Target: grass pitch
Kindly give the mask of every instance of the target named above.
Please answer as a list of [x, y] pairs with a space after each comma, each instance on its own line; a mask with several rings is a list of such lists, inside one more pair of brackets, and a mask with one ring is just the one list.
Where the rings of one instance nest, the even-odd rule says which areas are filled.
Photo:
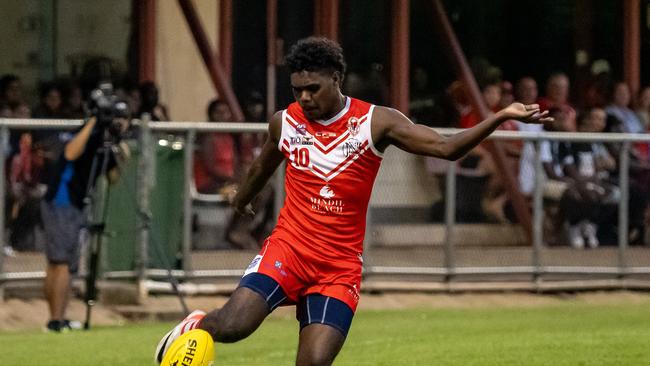
[[[647, 304], [595, 305], [565, 303], [556, 306], [465, 309], [439, 309], [372, 311], [360, 311], [355, 318], [349, 337], [334, 365], [555, 365], [650, 365], [650, 309]], [[113, 366], [154, 365], [152, 358], [156, 342], [173, 324], [148, 323], [116, 327], [96, 328], [89, 332], [78, 332], [63, 334], [45, 334], [37, 331], [0, 333], [0, 365], [109, 365]], [[254, 335], [240, 343], [216, 346], [216, 365], [293, 365], [297, 343], [297, 323], [293, 318], [269, 318]]]

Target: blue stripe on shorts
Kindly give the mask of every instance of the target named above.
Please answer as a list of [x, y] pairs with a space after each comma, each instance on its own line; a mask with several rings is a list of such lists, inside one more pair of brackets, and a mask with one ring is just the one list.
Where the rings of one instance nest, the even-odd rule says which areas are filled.
[[288, 298], [280, 286], [273, 278], [264, 274], [254, 272], [247, 275], [242, 278], [238, 287], [246, 287], [260, 294], [266, 301], [270, 311], [272, 311], [284, 302]]
[[300, 300], [297, 310], [297, 315], [301, 329], [310, 324], [325, 324], [333, 327], [340, 331], [346, 337], [350, 328], [354, 313], [347, 304], [335, 298], [326, 296], [317, 293], [315, 294], [310, 294]]

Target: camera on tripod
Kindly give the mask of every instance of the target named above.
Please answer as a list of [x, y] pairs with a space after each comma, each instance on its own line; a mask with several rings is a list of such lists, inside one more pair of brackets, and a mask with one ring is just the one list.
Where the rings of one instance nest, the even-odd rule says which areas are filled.
[[127, 103], [119, 99], [115, 94], [111, 83], [102, 83], [90, 93], [90, 109], [91, 115], [97, 119], [97, 129], [108, 131], [111, 137], [116, 140], [120, 140], [125, 129], [122, 124], [125, 119], [128, 124], [130, 117], [130, 112]]

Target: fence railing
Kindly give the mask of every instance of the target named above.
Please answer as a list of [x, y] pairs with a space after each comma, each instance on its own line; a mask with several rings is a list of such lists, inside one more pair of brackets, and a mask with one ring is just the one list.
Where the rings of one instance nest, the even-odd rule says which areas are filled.
[[[424, 281], [447, 281], [462, 276], [488, 281], [501, 281], [504, 274], [537, 282], [543, 276], [582, 275], [623, 277], [650, 274], [650, 248], [642, 246], [630, 248], [628, 244], [630, 148], [634, 142], [650, 142], [650, 135], [636, 134], [495, 131], [489, 138], [506, 141], [525, 141], [534, 144], [536, 153], [534, 167], [535, 187], [532, 195], [533, 231], [532, 243], [522, 239], [515, 245], [502, 246], [499, 242], [513, 242], [509, 236], [517, 231], [517, 224], [467, 224], [456, 222], [458, 163], [448, 163], [444, 175], [436, 181], [446, 188], [440, 193], [444, 204], [443, 220], [439, 223], [429, 220], [390, 222], [390, 210], [403, 210], [408, 216], [416, 211], [409, 207], [370, 207], [367, 228], [364, 271], [366, 277], [389, 275], [416, 277]], [[597, 142], [622, 144], [617, 162], [620, 197], [616, 219], [616, 246], [604, 246], [591, 251], [574, 249], [568, 246], [549, 246], [544, 239], [545, 209], [543, 190], [545, 177], [540, 156], [541, 141]], [[193, 215], [196, 211], [196, 193], [191, 181], [196, 135], [204, 133], [265, 133], [268, 125], [261, 123], [158, 122], [150, 122], [146, 117], [133, 123], [140, 129], [139, 140], [141, 152], [138, 158], [137, 202], [138, 217], [136, 258], [132, 269], [104, 272], [104, 278], [136, 279], [143, 287], [148, 280], [166, 278], [167, 268], [154, 268], [150, 265], [151, 221], [157, 220], [151, 213], [151, 192], [155, 185], [153, 171], [156, 164], [154, 150], [159, 134], [174, 133], [183, 152], [183, 170], [182, 239], [179, 249], [182, 266], [173, 269], [172, 275], [183, 278], [234, 277], [241, 275], [248, 262], [255, 255], [254, 251], [223, 248], [196, 249], [197, 244], [193, 238]], [[74, 120], [34, 120], [0, 119], [0, 134], [1, 148], [0, 171], [5, 172], [10, 129], [75, 129], [83, 122]], [[22, 253], [15, 258], [6, 258], [0, 250], [0, 290], [6, 282], [44, 278], [44, 270], [32, 266], [21, 267]], [[273, 211], [276, 217], [283, 200], [283, 169], [279, 168], [272, 182], [275, 194]], [[212, 200], [208, 198], [202, 203], [218, 206], [206, 210], [220, 210], [221, 221], [228, 221], [228, 207], [219, 199]], [[4, 206], [0, 204], [0, 238], [6, 238]], [[0, 202], [6, 199], [6, 179], [0, 179]], [[416, 159], [393, 149], [386, 156], [393, 154], [400, 159]], [[444, 136], [461, 131], [454, 129], [434, 129]], [[390, 195], [392, 191], [379, 189], [374, 195]], [[463, 242], [463, 237], [479, 236], [472, 242]], [[413, 241], [396, 242], [411, 236]], [[392, 169], [386, 161], [383, 168]], [[33, 263], [44, 263], [33, 259]]]

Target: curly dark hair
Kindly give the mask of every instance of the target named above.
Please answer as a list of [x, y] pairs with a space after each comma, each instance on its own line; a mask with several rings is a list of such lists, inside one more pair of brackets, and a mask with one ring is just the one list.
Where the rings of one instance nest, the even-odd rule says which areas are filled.
[[285, 62], [290, 72], [291, 73], [305, 71], [311, 72], [324, 71], [328, 71], [332, 72], [337, 71], [343, 76], [345, 74], [346, 64], [343, 55], [343, 51], [340, 45], [334, 41], [321, 37], [310, 37], [300, 40], [292, 46], [288, 54], [285, 58]]

